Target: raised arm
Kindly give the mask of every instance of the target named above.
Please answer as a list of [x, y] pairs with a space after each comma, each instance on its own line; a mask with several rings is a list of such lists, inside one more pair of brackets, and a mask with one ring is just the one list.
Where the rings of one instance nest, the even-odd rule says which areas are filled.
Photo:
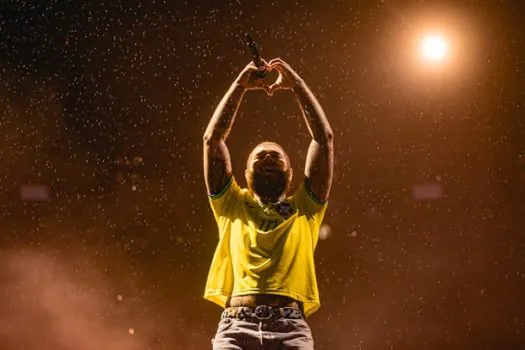
[[216, 194], [222, 190], [226, 184], [232, 173], [232, 167], [229, 152], [225, 142], [230, 132], [239, 106], [246, 90], [269, 90], [264, 84], [263, 79], [255, 73], [262, 68], [257, 68], [253, 63], [249, 63], [242, 71], [223, 97], [216, 109], [207, 127], [203, 137], [204, 160], [204, 173], [207, 190], [210, 195]]
[[333, 175], [334, 154], [333, 139], [333, 132], [323, 110], [318, 101], [306, 84], [300, 77], [287, 63], [277, 57], [268, 63], [270, 69], [274, 69], [278, 71], [280, 75], [275, 84], [270, 87], [270, 93], [276, 90], [283, 89], [291, 89], [294, 93], [303, 113], [307, 126], [312, 138], [308, 151], [306, 160], [305, 173], [310, 189], [317, 198], [322, 201], [327, 201], [331, 187]]

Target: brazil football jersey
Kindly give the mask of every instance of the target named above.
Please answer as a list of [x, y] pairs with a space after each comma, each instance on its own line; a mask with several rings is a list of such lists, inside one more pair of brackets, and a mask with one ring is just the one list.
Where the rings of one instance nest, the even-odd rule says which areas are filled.
[[240, 188], [233, 175], [223, 190], [219, 193], [208, 197], [218, 228], [219, 240], [212, 260], [203, 297], [225, 308], [228, 297], [252, 294], [275, 294], [293, 298], [303, 303], [305, 315], [309, 316], [319, 308], [320, 302], [314, 263], [314, 253], [318, 240], [319, 229], [328, 203], [322, 203], [309, 191], [309, 187], [304, 183], [289, 197], [277, 205], [265, 207], [259, 204], [248, 190]]

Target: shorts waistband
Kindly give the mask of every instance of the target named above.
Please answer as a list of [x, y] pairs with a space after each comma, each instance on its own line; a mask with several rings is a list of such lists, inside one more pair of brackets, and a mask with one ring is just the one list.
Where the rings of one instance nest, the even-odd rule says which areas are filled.
[[261, 321], [268, 320], [272, 320], [281, 318], [292, 319], [304, 319], [304, 316], [299, 308], [287, 307], [273, 308], [270, 306], [264, 305], [260, 305], [255, 308], [245, 307], [228, 307], [222, 312], [221, 319], [227, 318], [231, 318], [243, 320]]

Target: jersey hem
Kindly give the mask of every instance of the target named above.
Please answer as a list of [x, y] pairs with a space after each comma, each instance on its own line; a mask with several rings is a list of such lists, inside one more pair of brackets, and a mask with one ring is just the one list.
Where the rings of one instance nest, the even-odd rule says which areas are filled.
[[313, 303], [318, 302], [314, 299], [309, 299], [299, 294], [298, 294], [292, 292], [288, 292], [276, 289], [263, 289], [265, 290], [257, 289], [250, 289], [241, 291], [236, 291], [234, 290], [231, 295], [232, 296], [240, 296], [252, 294], [273, 294], [277, 295], [290, 297], [299, 301], [304, 302], [309, 302]]
[[[312, 306], [305, 309], [305, 316], [308, 317], [318, 310], [320, 308], [321, 304], [319, 299], [309, 299], [295, 293], [272, 289], [263, 289], [265, 290], [253, 289], [245, 290], [241, 292], [236, 292], [226, 293], [224, 290], [217, 289], [213, 290], [208, 290], [204, 295], [205, 299], [212, 302], [221, 307], [224, 308], [226, 299], [232, 296], [239, 296], [251, 294], [272, 294], [290, 297], [300, 302], [309, 304]], [[224, 298], [224, 302], [220, 299]]]

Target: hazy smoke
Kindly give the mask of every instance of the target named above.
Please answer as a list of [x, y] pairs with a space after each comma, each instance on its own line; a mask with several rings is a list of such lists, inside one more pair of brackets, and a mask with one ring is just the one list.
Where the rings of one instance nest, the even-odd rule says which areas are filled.
[[57, 254], [44, 253], [37, 251], [3, 251], [0, 255], [0, 298], [0, 348], [5, 350], [9, 349], [70, 350], [125, 350], [146, 349], [146, 334], [141, 333], [143, 328], [134, 322], [118, 304], [122, 301], [122, 297], [111, 292], [111, 288], [102, 275]]

